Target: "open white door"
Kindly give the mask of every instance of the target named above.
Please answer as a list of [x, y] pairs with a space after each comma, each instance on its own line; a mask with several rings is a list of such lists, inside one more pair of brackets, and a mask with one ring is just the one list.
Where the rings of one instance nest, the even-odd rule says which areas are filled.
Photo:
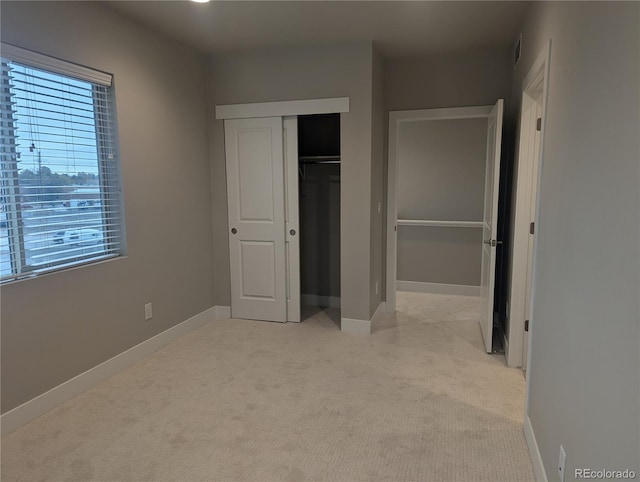
[[487, 154], [485, 180], [483, 228], [483, 243], [480, 293], [481, 293], [482, 318], [480, 323], [487, 353], [492, 353], [493, 315], [495, 275], [496, 245], [502, 241], [497, 241], [497, 218], [499, 187], [500, 162], [504, 101], [500, 98], [493, 108], [488, 118], [487, 145]]
[[284, 322], [287, 320], [285, 238], [283, 138], [283, 125], [281, 116], [261, 118], [225, 120], [225, 140], [228, 204], [231, 293], [231, 313], [234, 318], [238, 318]]
[[300, 262], [299, 231], [298, 165], [298, 136], [297, 117], [284, 117], [284, 148], [285, 180], [285, 246], [287, 280], [286, 285], [287, 311], [287, 322], [301, 322]]
[[[525, 294], [525, 304], [524, 318], [528, 320], [530, 319], [533, 283], [534, 232], [535, 234], [535, 228], [531, 230], [531, 226], [535, 226], [539, 173], [539, 161], [541, 137], [541, 132], [536, 128], [533, 132], [533, 155], [531, 161], [530, 178], [528, 219], [530, 227], [529, 235], [527, 241], [527, 270]], [[523, 333], [522, 358], [522, 370], [526, 372], [527, 368], [529, 339], [528, 321], [525, 322], [525, 329]], [[542, 113], [542, 106], [540, 96], [536, 101], [533, 107], [535, 114], [535, 119], [541, 119]]]

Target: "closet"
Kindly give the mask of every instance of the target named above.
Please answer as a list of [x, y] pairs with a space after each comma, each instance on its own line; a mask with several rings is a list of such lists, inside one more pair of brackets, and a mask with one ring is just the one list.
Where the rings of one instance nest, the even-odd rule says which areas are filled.
[[[300, 267], [301, 301], [303, 306], [311, 306], [325, 308], [340, 308], [340, 114], [335, 114], [298, 116], [299, 217], [300, 235]], [[318, 310], [303, 310], [303, 318], [308, 314], [312, 314]]]
[[[340, 113], [349, 111], [348, 98], [338, 98], [276, 103], [217, 106], [216, 115], [224, 120], [225, 156], [226, 160], [231, 296], [231, 316], [237, 318], [284, 322], [302, 321], [301, 304], [324, 308], [340, 308], [340, 253]], [[274, 112], [276, 116], [266, 116], [266, 112]], [[290, 115], [297, 110], [300, 114]]]

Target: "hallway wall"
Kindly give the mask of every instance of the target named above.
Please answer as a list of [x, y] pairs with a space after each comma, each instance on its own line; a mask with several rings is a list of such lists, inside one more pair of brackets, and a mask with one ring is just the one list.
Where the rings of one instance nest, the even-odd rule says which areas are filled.
[[535, 297], [531, 322], [532, 352], [529, 366], [530, 388], [529, 413], [548, 479], [557, 480], [557, 464], [560, 444], [566, 449], [566, 477], [573, 481], [574, 468], [640, 470], [640, 295], [640, 46], [640, 4], [616, 2], [532, 3], [523, 27], [522, 56], [513, 84], [514, 110], [519, 103], [523, 80], [537, 56], [551, 38], [551, 56], [547, 111], [544, 115], [544, 133], [535, 265]]

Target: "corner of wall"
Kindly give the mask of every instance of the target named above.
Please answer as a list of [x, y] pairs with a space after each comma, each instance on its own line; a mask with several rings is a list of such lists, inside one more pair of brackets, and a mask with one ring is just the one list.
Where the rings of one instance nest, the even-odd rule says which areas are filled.
[[373, 316], [383, 297], [385, 254], [385, 238], [386, 198], [384, 165], [385, 157], [384, 153], [385, 141], [385, 112], [383, 58], [372, 43], [372, 55], [371, 78], [372, 87], [371, 118], [371, 188], [370, 201], [371, 205], [370, 248], [370, 288], [369, 315]]

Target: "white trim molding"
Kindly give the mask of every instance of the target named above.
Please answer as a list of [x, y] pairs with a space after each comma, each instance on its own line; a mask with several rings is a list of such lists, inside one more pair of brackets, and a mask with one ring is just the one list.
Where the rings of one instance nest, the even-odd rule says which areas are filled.
[[536, 480], [539, 482], [548, 482], [548, 481], [541, 455], [532, 426], [530, 418], [527, 416], [524, 422], [524, 434], [528, 446]]
[[368, 335], [372, 333], [373, 326], [382, 314], [386, 312], [386, 302], [381, 302], [378, 306], [372, 317], [368, 320], [344, 318], [341, 319], [341, 331], [352, 334], [357, 334], [361, 335], [364, 334]]
[[257, 103], [239, 104], [217, 105], [215, 109], [216, 115], [216, 119], [232, 119], [266, 117], [278, 117], [317, 114], [347, 113], [350, 109], [350, 104], [349, 97], [341, 97], [339, 98], [331, 98], [287, 101]]
[[346, 318], [341, 318], [341, 331], [352, 334], [367, 335], [371, 334], [371, 327], [372, 325], [371, 320], [354, 319]]
[[373, 332], [375, 328], [375, 326], [382, 315], [383, 316], [386, 312], [386, 302], [382, 301], [378, 306], [371, 319], [371, 332]]
[[472, 296], [480, 296], [480, 286], [450, 284], [426, 282], [406, 281], [402, 281], [398, 280], [396, 283], [396, 289], [400, 291], [441, 294]]
[[455, 227], [476, 228], [480, 228], [484, 225], [483, 221], [455, 221], [433, 220], [425, 220], [403, 219], [397, 219], [397, 226], [413, 226], [436, 227]]
[[490, 115], [493, 105], [483, 105], [480, 106], [428, 109], [393, 111], [390, 112], [390, 121], [410, 122], [414, 121], [431, 120], [465, 119], [470, 118], [486, 118]]
[[[545, 127], [551, 45], [549, 40], [546, 46], [540, 53], [523, 81], [519, 125], [517, 152], [518, 173], [514, 185], [514, 211], [509, 282], [509, 350], [505, 352], [508, 367], [529, 368], [527, 360], [530, 349], [524, 329], [525, 320], [529, 319], [529, 342], [535, 322], [532, 311], [526, 312], [526, 295], [530, 297], [529, 307], [533, 307], [535, 270], [535, 245], [539, 229], [538, 217], [539, 189]], [[537, 129], [536, 125], [538, 117], [542, 118], [538, 141], [535, 135]], [[531, 221], [536, 222], [535, 234], [532, 239], [529, 230]], [[532, 262], [529, 271], [529, 244], [532, 240]], [[532, 218], [532, 207], [535, 212]]]
[[215, 310], [215, 319], [217, 320], [230, 319], [231, 317], [231, 308], [230, 306], [226, 306], [216, 305], [218, 306], [214, 306]]
[[229, 317], [231, 307], [214, 306], [152, 337], [82, 373], [38, 396], [3, 414], [0, 418], [1, 436], [5, 436], [78, 395], [92, 388], [108, 378], [125, 369], [179, 338], [199, 328], [212, 321]]

